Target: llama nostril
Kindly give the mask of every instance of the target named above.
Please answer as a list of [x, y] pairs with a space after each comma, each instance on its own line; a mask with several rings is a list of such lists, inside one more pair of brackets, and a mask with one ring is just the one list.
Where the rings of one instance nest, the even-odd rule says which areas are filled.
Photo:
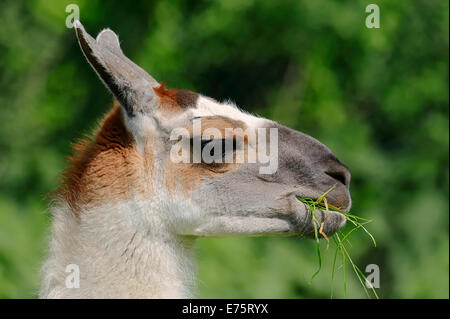
[[336, 171], [332, 172], [326, 171], [325, 173], [334, 179], [340, 182], [346, 186], [348, 186], [349, 180], [349, 174], [345, 174], [347, 173], [343, 171]]

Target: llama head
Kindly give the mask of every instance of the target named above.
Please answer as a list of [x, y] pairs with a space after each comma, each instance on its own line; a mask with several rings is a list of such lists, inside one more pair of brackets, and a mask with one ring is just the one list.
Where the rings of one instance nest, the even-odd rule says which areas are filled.
[[[92, 67], [119, 103], [107, 116], [92, 146], [84, 147], [72, 175], [72, 185], [66, 194], [71, 202], [99, 205], [103, 202], [122, 201], [140, 201], [138, 219], [143, 221], [152, 219], [154, 213], [167, 224], [169, 230], [177, 235], [204, 236], [297, 234], [311, 236], [314, 230], [311, 212], [297, 197], [317, 198], [331, 188], [326, 197], [329, 203], [344, 210], [350, 210], [351, 202], [349, 190], [350, 172], [325, 145], [305, 134], [288, 128], [270, 120], [253, 116], [240, 110], [231, 103], [221, 103], [192, 91], [167, 89], [123, 54], [116, 34], [110, 30], [104, 30], [94, 40], [77, 20], [74, 25], [81, 49]], [[317, 217], [320, 222], [326, 218], [323, 231], [327, 234], [332, 234], [345, 224], [345, 218], [340, 212], [320, 212]]]

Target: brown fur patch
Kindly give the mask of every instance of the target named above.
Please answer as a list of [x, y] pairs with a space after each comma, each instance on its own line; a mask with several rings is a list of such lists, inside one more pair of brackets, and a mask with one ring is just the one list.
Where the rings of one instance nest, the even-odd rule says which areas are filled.
[[119, 104], [115, 102], [113, 108], [105, 117], [101, 127], [93, 138], [80, 141], [73, 146], [74, 155], [69, 158], [72, 166], [63, 173], [63, 184], [58, 193], [72, 208], [74, 212], [78, 212], [80, 208], [103, 203], [108, 203], [131, 198], [132, 194], [143, 191], [140, 187], [139, 179], [142, 175], [142, 158], [138, 152], [132, 135], [126, 128]]
[[160, 98], [161, 106], [164, 110], [171, 112], [178, 112], [186, 108], [191, 107], [195, 107], [198, 98], [198, 94], [194, 92], [188, 90], [166, 89], [164, 80], [162, 81], [160, 87], [154, 88], [153, 89], [159, 98]]
[[226, 128], [230, 128], [233, 129], [237, 128], [241, 128], [245, 130], [248, 126], [243, 122], [239, 120], [234, 120], [224, 116], [210, 116], [206, 117], [201, 117], [202, 130], [209, 128], [216, 128], [221, 131], [224, 136], [225, 130]]
[[166, 188], [169, 194], [173, 194], [178, 187], [182, 191], [185, 196], [188, 196], [190, 192], [194, 191], [199, 188], [203, 180], [207, 178], [213, 178], [218, 177], [224, 173], [237, 169], [239, 164], [234, 163], [219, 165], [212, 165], [188, 163], [175, 163], [168, 159], [164, 168], [164, 179]]
[[[218, 129], [221, 133], [223, 137], [226, 137], [226, 129], [237, 129], [241, 128], [243, 130], [247, 129], [247, 125], [243, 122], [239, 120], [234, 120], [224, 116], [207, 116], [199, 118], [201, 121], [201, 133], [204, 134], [205, 129], [213, 128]], [[192, 134], [193, 132], [193, 126], [185, 128]]]

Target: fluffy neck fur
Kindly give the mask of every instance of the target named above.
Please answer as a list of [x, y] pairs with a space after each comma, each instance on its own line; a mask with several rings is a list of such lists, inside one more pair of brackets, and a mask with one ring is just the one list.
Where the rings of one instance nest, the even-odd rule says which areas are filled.
[[[193, 239], [174, 235], [165, 227], [161, 217], [166, 215], [159, 211], [158, 205], [150, 205], [141, 201], [132, 201], [101, 207], [75, 216], [67, 206], [54, 206], [49, 258], [42, 268], [43, 281], [39, 295], [42, 298], [185, 298], [192, 297], [195, 283], [194, 277], [195, 269], [193, 254]], [[65, 268], [72, 263], [78, 265], [80, 270], [80, 288], [66, 288], [66, 279], [68, 275]], [[141, 219], [143, 207], [154, 207], [152, 212], [146, 212], [147, 220]]]

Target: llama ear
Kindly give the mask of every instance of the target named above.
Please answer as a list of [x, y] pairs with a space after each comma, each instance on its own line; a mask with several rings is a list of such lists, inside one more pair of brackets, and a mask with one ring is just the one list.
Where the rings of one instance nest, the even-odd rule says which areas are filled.
[[152, 111], [152, 107], [156, 104], [156, 97], [153, 88], [159, 86], [159, 83], [145, 71], [126, 57], [121, 50], [117, 35], [112, 31], [108, 29], [102, 31], [95, 39], [88, 34], [81, 23], [78, 20], [74, 22], [74, 26], [81, 49], [90, 64], [107, 87], [124, 108], [128, 116], [132, 117], [139, 113], [147, 113]]

